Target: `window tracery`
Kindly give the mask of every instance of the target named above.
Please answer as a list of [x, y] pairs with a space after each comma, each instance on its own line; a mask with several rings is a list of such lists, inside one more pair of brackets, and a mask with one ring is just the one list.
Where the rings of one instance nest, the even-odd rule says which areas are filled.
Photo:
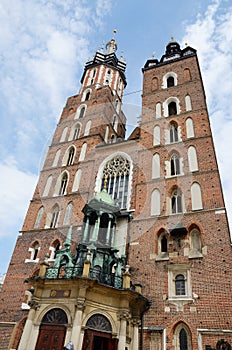
[[107, 182], [106, 190], [111, 196], [112, 194], [112, 198], [116, 200], [121, 208], [126, 208], [127, 204], [129, 184], [130, 164], [129, 160], [119, 155], [112, 159], [107, 162], [103, 170], [102, 184], [101, 189], [103, 189], [105, 180]]

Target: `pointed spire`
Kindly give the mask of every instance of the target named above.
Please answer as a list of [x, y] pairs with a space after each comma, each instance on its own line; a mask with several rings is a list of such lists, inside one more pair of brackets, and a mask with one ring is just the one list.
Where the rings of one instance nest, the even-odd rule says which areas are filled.
[[69, 228], [66, 239], [64, 243], [65, 248], [66, 247], [70, 247], [71, 246], [71, 242], [72, 230], [72, 224]]

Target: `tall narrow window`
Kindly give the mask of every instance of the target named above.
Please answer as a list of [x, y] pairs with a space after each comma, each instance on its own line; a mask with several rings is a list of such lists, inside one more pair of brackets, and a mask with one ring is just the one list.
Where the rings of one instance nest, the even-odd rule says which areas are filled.
[[55, 205], [53, 209], [51, 217], [50, 228], [56, 228], [58, 223], [59, 211], [59, 206], [57, 205]]
[[175, 85], [175, 81], [173, 76], [169, 76], [167, 79], [167, 85], [168, 89], [169, 87], [173, 87]]
[[177, 296], [181, 295], [185, 295], [186, 294], [185, 289], [185, 279], [184, 275], [180, 274], [178, 274], [175, 278], [175, 288], [176, 294]]
[[60, 140], [60, 142], [64, 142], [66, 140], [66, 136], [68, 131], [68, 127], [65, 127], [63, 130]]
[[32, 259], [32, 260], [36, 260], [39, 250], [39, 244], [37, 244], [39, 243], [35, 244], [33, 248], [34, 248], [34, 253]]
[[73, 136], [73, 140], [77, 140], [79, 137], [80, 131], [80, 127], [81, 126], [77, 125], [74, 130]]
[[114, 199], [118, 202], [119, 206], [123, 209], [127, 208], [128, 201], [129, 185], [130, 163], [127, 159], [119, 155], [108, 161], [105, 165], [103, 171], [102, 184], [101, 188], [103, 189], [105, 180], [107, 183], [106, 190], [112, 197]]
[[187, 138], [191, 138], [195, 136], [194, 134], [194, 130], [193, 121], [191, 118], [187, 118], [186, 123], [186, 132]]
[[184, 328], [183, 328], [180, 330], [179, 337], [180, 350], [188, 350], [188, 339], [187, 334]]
[[82, 170], [80, 169], [78, 169], [75, 175], [72, 189], [72, 192], [75, 192], [79, 190], [79, 187], [81, 178]]
[[68, 180], [68, 176], [66, 172], [65, 172], [62, 177], [61, 179], [61, 183], [59, 193], [59, 195], [63, 195], [67, 192], [66, 191]]
[[185, 98], [186, 111], [188, 111], [192, 110], [192, 108], [191, 99], [189, 95], [186, 95]]
[[90, 93], [92, 92], [88, 91], [87, 90], [85, 97], [85, 101], [88, 101], [90, 98]]
[[171, 198], [172, 214], [176, 214], [184, 212], [183, 211], [182, 200], [182, 196], [179, 190], [177, 190], [177, 189], [173, 191]]
[[58, 150], [57, 151], [54, 158], [52, 166], [53, 167], [57, 166], [59, 159], [61, 150], [60, 149]]
[[154, 128], [154, 136], [153, 145], [155, 146], [160, 145], [160, 128], [157, 124]]
[[167, 253], [168, 251], [168, 241], [166, 235], [163, 235], [160, 242], [161, 244], [161, 253]]
[[158, 78], [157, 77], [153, 77], [152, 80], [151, 86], [151, 90], [154, 91], [158, 89]]
[[170, 164], [171, 166], [171, 176], [175, 176], [180, 174], [180, 158], [178, 154], [177, 153], [173, 153], [171, 156]]
[[160, 114], [162, 113], [161, 110], [161, 104], [159, 101], [156, 105], [156, 119], [160, 119], [162, 115]]
[[152, 177], [153, 179], [161, 177], [160, 176], [160, 157], [158, 153], [157, 152], [154, 156], [153, 154], [152, 163]]
[[151, 215], [160, 215], [161, 209], [160, 191], [157, 189], [156, 189], [152, 192], [151, 197]]
[[190, 81], [192, 78], [191, 77], [191, 73], [189, 68], [185, 68], [184, 71], [184, 77], [186, 81]]
[[69, 203], [66, 209], [65, 214], [63, 225], [70, 225], [72, 215], [73, 209], [73, 203], [71, 203], [73, 202]]
[[91, 120], [89, 120], [86, 125], [84, 133], [84, 136], [88, 136], [90, 131], [91, 125]]
[[198, 164], [196, 148], [194, 146], [190, 146], [188, 149], [188, 155], [189, 171], [191, 172], [198, 171]]
[[81, 151], [79, 157], [79, 161], [83, 161], [85, 158], [86, 151], [87, 147], [87, 143], [84, 143], [82, 146]]
[[79, 118], [83, 118], [85, 114], [85, 107], [83, 107], [85, 106], [81, 107], [79, 115]]
[[202, 256], [202, 247], [200, 231], [196, 228], [193, 228], [190, 233], [190, 249], [189, 258], [203, 257]]
[[73, 164], [74, 157], [75, 151], [74, 147], [71, 147], [69, 150], [68, 158], [67, 163], [68, 166]]
[[56, 240], [56, 242], [55, 240], [49, 248], [50, 252], [51, 252], [50, 255], [49, 260], [54, 260], [56, 257], [57, 253], [61, 246], [61, 245], [59, 240]]
[[37, 216], [34, 226], [34, 228], [39, 228], [41, 223], [42, 218], [44, 213], [44, 207], [42, 206], [39, 210], [37, 214]]
[[44, 190], [43, 195], [43, 197], [48, 196], [50, 191], [52, 180], [52, 175], [50, 175], [47, 180]]
[[170, 143], [178, 142], [179, 140], [178, 129], [178, 125], [175, 123], [171, 123], [170, 126]]
[[174, 115], [178, 114], [177, 113], [177, 109], [176, 102], [172, 101], [174, 102], [170, 102], [168, 105], [168, 114], [169, 116]]
[[69, 141], [76, 140], [79, 138], [81, 129], [81, 123], [77, 122], [79, 123], [75, 123], [72, 127], [69, 135], [68, 141], [69, 139]]
[[192, 206], [192, 210], [199, 210], [203, 209], [202, 196], [201, 192], [201, 188], [199, 184], [195, 182], [195, 183], [192, 184], [191, 189], [191, 194]]

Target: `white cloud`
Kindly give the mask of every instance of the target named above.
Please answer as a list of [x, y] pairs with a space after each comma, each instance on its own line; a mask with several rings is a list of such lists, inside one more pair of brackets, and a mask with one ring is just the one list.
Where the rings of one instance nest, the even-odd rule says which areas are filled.
[[198, 15], [196, 22], [191, 24], [186, 24], [186, 34], [183, 39], [183, 43], [188, 42], [189, 45], [197, 49], [205, 87], [209, 111], [220, 171], [222, 177], [227, 209], [231, 228], [232, 228], [232, 185], [230, 177], [232, 166], [232, 158], [230, 154], [232, 147], [232, 106], [231, 102], [232, 90], [232, 20], [232, 7], [227, 7], [225, 12], [223, 5], [223, 1], [215, 0], [208, 8], [205, 14]]
[[0, 164], [0, 172], [1, 194], [0, 219], [0, 237], [5, 237], [14, 236], [17, 234], [17, 230], [15, 233], [15, 219], [22, 223], [26, 208], [27, 208], [29, 201], [32, 196], [35, 186], [37, 178], [34, 174], [26, 173], [21, 171], [17, 169], [17, 164], [14, 159], [9, 159], [7, 163]]

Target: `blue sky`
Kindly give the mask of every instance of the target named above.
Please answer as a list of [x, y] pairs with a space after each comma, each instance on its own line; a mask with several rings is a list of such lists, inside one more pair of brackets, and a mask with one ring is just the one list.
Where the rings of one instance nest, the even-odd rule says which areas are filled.
[[[117, 29], [116, 40], [118, 44], [118, 56], [122, 53], [127, 62], [126, 74], [128, 83], [124, 100], [124, 104], [141, 105], [140, 93], [129, 94], [142, 89], [142, 76], [141, 69], [146, 61], [154, 53], [157, 58], [161, 57], [172, 35], [183, 47], [186, 43], [197, 49], [205, 87], [211, 123], [229, 218], [232, 223], [232, 184], [230, 178], [232, 159], [230, 152], [232, 145], [232, 106], [231, 102], [232, 90], [232, 8], [231, 0], [145, 0], [64, 0], [1, 0], [0, 7], [1, 30], [0, 35], [0, 60], [1, 64], [0, 85], [1, 136], [0, 141], [0, 192], [1, 196], [0, 217], [0, 274], [5, 274], [18, 233], [21, 228], [36, 182], [46, 150], [67, 97], [78, 93], [84, 64], [93, 53], [111, 38], [113, 29]], [[130, 119], [130, 125], [137, 121]]]

